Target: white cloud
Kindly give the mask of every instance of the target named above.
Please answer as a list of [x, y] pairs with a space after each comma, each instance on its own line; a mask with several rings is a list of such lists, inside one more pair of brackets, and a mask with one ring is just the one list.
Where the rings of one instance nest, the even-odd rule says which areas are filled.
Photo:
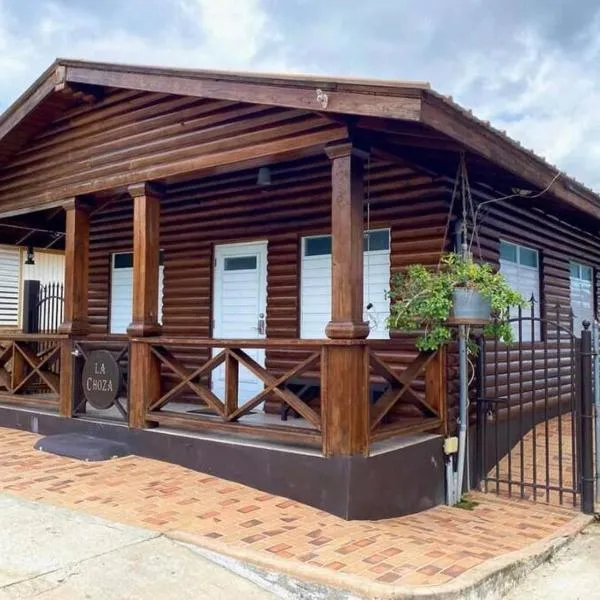
[[355, 0], [105, 0], [0, 0], [0, 110], [7, 107], [57, 56], [156, 65], [221, 69], [319, 72], [360, 76], [431, 80], [435, 88], [453, 97], [582, 181], [600, 190], [600, 110], [600, 12], [593, 0], [505, 0], [500, 4], [472, 0], [460, 9], [445, 0], [371, 0], [370, 4]]

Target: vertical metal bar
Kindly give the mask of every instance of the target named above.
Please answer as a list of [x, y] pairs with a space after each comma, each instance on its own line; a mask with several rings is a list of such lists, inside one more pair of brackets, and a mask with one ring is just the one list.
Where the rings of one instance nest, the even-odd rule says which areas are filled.
[[556, 351], [558, 374], [558, 402], [557, 407], [558, 415], [558, 465], [559, 487], [559, 503], [563, 505], [563, 458], [562, 435], [562, 349], [561, 344], [562, 334], [562, 330], [560, 326], [560, 307], [558, 303], [556, 306]]
[[545, 469], [546, 491], [546, 502], [550, 503], [550, 457], [549, 434], [548, 409], [549, 392], [548, 389], [549, 372], [548, 361], [548, 338], [549, 334], [548, 327], [548, 322], [546, 319], [545, 324], [545, 330], [543, 338], [543, 356], [544, 366], [543, 371], [545, 380], [544, 391], [544, 408], [545, 450]]
[[522, 369], [523, 359], [523, 334], [522, 321], [523, 323], [522, 307], [519, 305], [518, 312], [518, 338], [519, 388], [519, 428], [520, 462], [520, 494], [521, 498], [525, 498], [525, 491], [524, 480], [525, 476], [524, 459], [524, 430], [523, 407], [523, 373]]
[[531, 384], [532, 388], [531, 407], [532, 435], [532, 450], [533, 468], [532, 470], [533, 484], [532, 492], [534, 501], [537, 500], [537, 447], [536, 428], [537, 424], [536, 419], [536, 371], [535, 356], [536, 352], [535, 341], [535, 328], [536, 324], [535, 317], [535, 303], [536, 301], [532, 293], [531, 300], [531, 361]]
[[599, 350], [599, 344], [598, 325], [596, 321], [592, 322], [593, 345], [593, 361], [594, 401], [595, 435], [596, 444], [595, 445], [596, 484], [596, 500], [600, 502], [600, 375]]
[[478, 353], [476, 366], [477, 370], [477, 403], [476, 407], [477, 429], [476, 475], [477, 479], [477, 487], [481, 490], [486, 475], [485, 470], [484, 453], [485, 439], [484, 435], [485, 403], [485, 368], [484, 345], [484, 339], [482, 335], [477, 341], [478, 349]]
[[581, 487], [581, 503], [582, 511], [586, 514], [593, 514], [594, 510], [593, 455], [593, 407], [592, 374], [592, 354], [591, 333], [589, 329], [590, 323], [585, 320], [581, 338], [581, 446], [582, 454]]
[[[493, 409], [494, 418], [495, 440], [495, 467], [496, 489], [496, 493], [499, 494], [500, 488], [500, 461], [499, 448], [500, 444], [498, 412], [498, 405], [496, 403]], [[496, 335], [494, 338], [494, 385], [495, 391], [494, 396], [497, 400], [499, 396], [499, 391], [498, 354], [498, 340]]]
[[510, 376], [511, 352], [511, 345], [506, 342], [506, 367], [507, 389], [507, 408], [506, 431], [508, 452], [507, 456], [508, 470], [508, 493], [509, 497], [512, 497], [512, 487], [513, 483], [512, 474], [512, 450], [513, 450], [511, 434], [511, 426], [512, 394]]
[[[577, 493], [579, 490], [579, 480], [580, 464], [581, 457], [578, 432], [579, 426], [579, 407], [578, 396], [580, 392], [581, 378], [581, 373], [579, 368], [572, 368], [570, 380], [571, 416], [571, 465], [573, 496], [573, 506], [577, 505]], [[571, 330], [573, 333], [570, 338], [570, 351], [571, 365], [581, 365], [581, 346], [579, 354], [576, 352], [575, 321], [575, 316], [572, 309], [570, 314], [571, 324]]]

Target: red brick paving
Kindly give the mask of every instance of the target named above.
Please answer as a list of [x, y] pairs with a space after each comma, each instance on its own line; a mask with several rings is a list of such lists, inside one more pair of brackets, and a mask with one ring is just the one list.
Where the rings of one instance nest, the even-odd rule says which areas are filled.
[[473, 497], [479, 504], [471, 511], [441, 506], [410, 516], [379, 521], [347, 521], [299, 503], [178, 466], [139, 457], [127, 457], [99, 463], [87, 463], [34, 451], [33, 446], [39, 436], [21, 431], [0, 428], [0, 492], [85, 512], [118, 522], [166, 532], [181, 531], [225, 543], [230, 547], [242, 548], [384, 583], [423, 586], [444, 584], [490, 559], [524, 548], [533, 542], [556, 535], [577, 514], [567, 509], [475, 493]]

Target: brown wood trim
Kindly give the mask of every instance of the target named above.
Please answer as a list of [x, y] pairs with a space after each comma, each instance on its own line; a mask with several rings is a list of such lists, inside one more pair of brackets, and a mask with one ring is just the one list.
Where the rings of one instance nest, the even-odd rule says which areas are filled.
[[[476, 153], [516, 175], [530, 182], [541, 189], [545, 189], [556, 175], [558, 171], [531, 152], [517, 146], [515, 142], [493, 130], [483, 122], [479, 122], [458, 108], [451, 105], [447, 101], [426, 92], [423, 97], [421, 121], [425, 124], [464, 144]], [[564, 202], [595, 217], [600, 219], [600, 203], [591, 191], [582, 190], [578, 192], [573, 191], [568, 176], [561, 176], [553, 184], [549, 194], [557, 197]]]
[[226, 339], [204, 338], [172, 337], [163, 337], [156, 337], [132, 338], [133, 342], [145, 343], [153, 345], [194, 346], [202, 346], [210, 348], [255, 348], [260, 349], [264, 348], [297, 347], [304, 349], [317, 349], [323, 346], [363, 346], [367, 345], [366, 340], [337, 340], [321, 339], [317, 340], [301, 339], [294, 338], [290, 339], [277, 338], [265, 339]]
[[58, 395], [52, 398], [42, 398], [31, 395], [8, 394], [0, 392], [0, 403], [12, 404], [25, 407], [49, 409], [48, 408], [58, 411], [59, 403], [59, 399]]
[[333, 82], [325, 79], [306, 81], [288, 78], [283, 84], [275, 78], [245, 74], [240, 74], [236, 80], [229, 80], [223, 73], [162, 71], [146, 68], [140, 73], [132, 72], [132, 68], [113, 65], [82, 64], [67, 66], [66, 80], [70, 82], [206, 98], [264, 104], [322, 112], [345, 113], [369, 116], [389, 116], [399, 119], [418, 121], [421, 107], [418, 84], [407, 86], [379, 86], [379, 94], [367, 94], [352, 90], [326, 89], [328, 100], [326, 108], [318, 101], [316, 91], [319, 86], [329, 88]]
[[375, 442], [385, 440], [397, 436], [409, 433], [424, 432], [436, 432], [442, 425], [442, 420], [436, 417], [419, 419], [413, 422], [409, 420], [404, 420], [398, 423], [382, 427], [371, 434], [371, 442]]
[[235, 433], [278, 442], [297, 443], [320, 447], [321, 443], [321, 434], [317, 431], [291, 426], [262, 425], [258, 424], [245, 424], [238, 422], [224, 422], [191, 415], [186, 415], [172, 411], [156, 411], [147, 413], [146, 418], [150, 421], [158, 422], [162, 426], [208, 432], [212, 431], [224, 433]]
[[33, 342], [38, 341], [53, 341], [67, 339], [68, 335], [58, 334], [28, 334], [17, 332], [12, 332], [6, 331], [0, 333], [0, 341], [29, 341]]
[[55, 83], [54, 69], [49, 69], [42, 77], [41, 81], [35, 83], [7, 112], [0, 121], [0, 140], [10, 132], [15, 127], [38, 105], [54, 91]]

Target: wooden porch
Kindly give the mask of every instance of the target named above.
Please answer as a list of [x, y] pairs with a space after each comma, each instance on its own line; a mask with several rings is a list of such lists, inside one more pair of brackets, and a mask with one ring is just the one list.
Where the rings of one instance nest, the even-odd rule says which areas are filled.
[[[441, 431], [445, 410], [445, 356], [443, 352], [419, 353], [406, 370], [399, 372], [386, 362], [385, 352], [407, 350], [409, 341], [401, 339], [381, 341], [353, 340], [318, 340], [280, 339], [250, 340], [174, 338], [159, 336], [115, 340], [113, 336], [103, 339], [49, 335], [3, 334], [0, 343], [0, 403], [53, 411], [64, 417], [126, 422], [130, 427], [158, 427], [262, 439], [277, 443], [318, 448], [326, 455], [334, 455], [343, 441], [338, 407], [331, 406], [331, 368], [328, 363], [335, 352], [348, 351], [354, 354], [367, 382], [360, 397], [338, 380], [332, 383], [348, 392], [346, 399], [359, 397], [364, 421], [362, 447], [365, 455], [374, 443], [407, 433]], [[98, 349], [108, 350], [121, 362], [124, 382], [117, 404], [102, 411], [85, 405], [80, 368], [87, 352]], [[296, 364], [285, 372], [270, 370], [257, 363], [246, 351], [255, 348], [285, 350]], [[251, 371], [265, 385], [261, 393], [242, 403], [238, 403], [238, 375], [241, 366]], [[131, 358], [136, 352], [145, 354], [147, 361], [143, 375], [145, 381], [155, 381], [149, 388], [153, 395], [142, 397], [132, 386], [137, 374], [131, 372]], [[224, 365], [226, 381], [225, 395], [221, 398], [211, 390], [210, 375], [218, 365]], [[286, 413], [268, 414], [255, 408], [270, 397], [279, 400]], [[318, 381], [317, 394], [308, 398], [289, 382]], [[219, 352], [200, 365], [194, 358], [218, 347]]]

